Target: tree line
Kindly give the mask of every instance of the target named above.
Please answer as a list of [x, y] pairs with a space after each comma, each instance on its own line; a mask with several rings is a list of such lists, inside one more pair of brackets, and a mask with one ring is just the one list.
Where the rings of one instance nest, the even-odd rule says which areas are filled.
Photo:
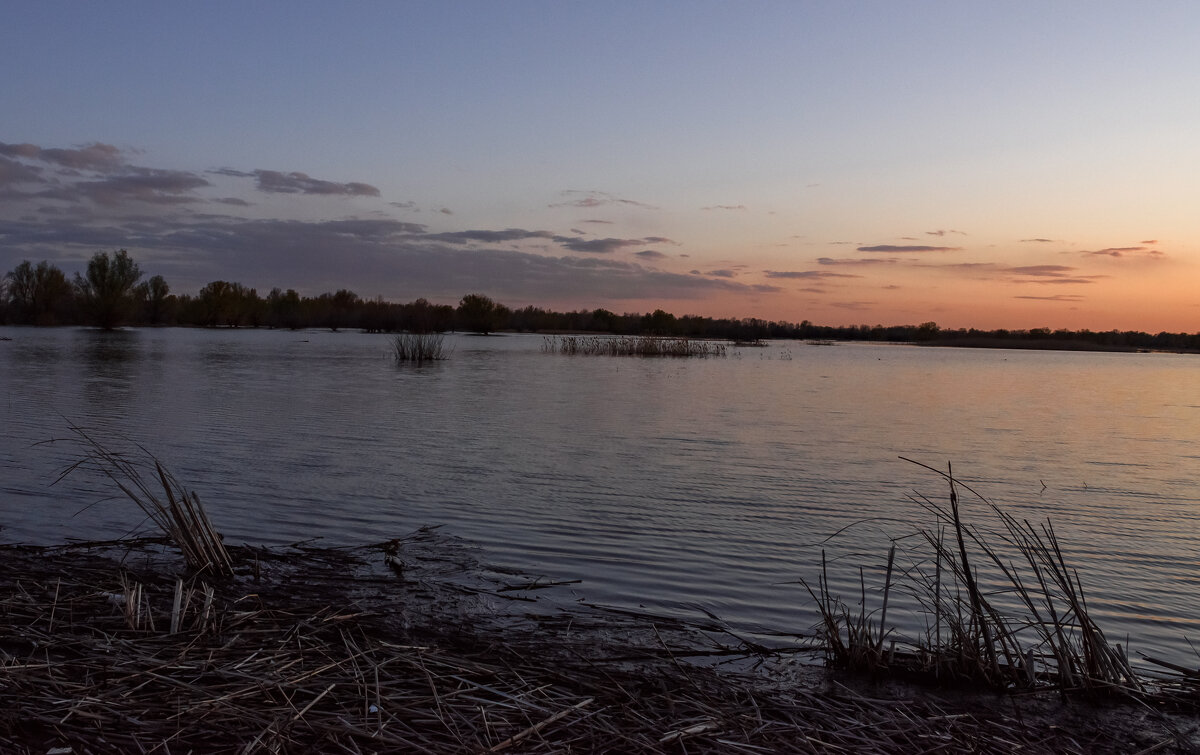
[[112, 253], [98, 252], [87, 263], [86, 270], [70, 279], [60, 268], [46, 261], [20, 263], [0, 280], [0, 324], [37, 325], [88, 325], [108, 329], [122, 325], [227, 328], [239, 327], [356, 329], [372, 332], [584, 332], [726, 339], [743, 342], [777, 339], [840, 341], [913, 342], [935, 345], [1024, 348], [1200, 351], [1200, 334], [1128, 331], [1100, 331], [1039, 328], [1024, 330], [942, 329], [934, 321], [915, 325], [820, 326], [805, 320], [798, 323], [750, 318], [717, 318], [694, 315], [677, 316], [660, 309], [650, 313], [616, 313], [603, 308], [558, 312], [534, 306], [511, 308], [477, 292], [462, 297], [457, 306], [432, 303], [422, 297], [407, 304], [364, 298], [347, 289], [305, 297], [291, 289], [274, 288], [265, 296], [239, 283], [219, 280], [206, 284], [195, 295], [174, 293], [160, 274], [145, 279], [139, 266], [123, 248]]

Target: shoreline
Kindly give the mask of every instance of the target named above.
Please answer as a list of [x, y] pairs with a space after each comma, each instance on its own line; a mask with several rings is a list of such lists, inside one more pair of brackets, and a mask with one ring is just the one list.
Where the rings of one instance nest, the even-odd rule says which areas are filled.
[[1200, 749], [1200, 716], [1125, 702], [1063, 699], [1053, 692], [1004, 694], [927, 687], [836, 672], [799, 662], [794, 652], [748, 645], [712, 624], [641, 614], [551, 597], [562, 584], [489, 570], [462, 541], [426, 529], [386, 543], [359, 547], [230, 548], [234, 576], [211, 580], [189, 573], [178, 553], [161, 539], [42, 546], [0, 545], [5, 567], [0, 573], [0, 659], [0, 745], [13, 752], [187, 751], [255, 752], [382, 751], [467, 752], [505, 751], [684, 752], [908, 752], [935, 748], [992, 752], [1188, 752]]

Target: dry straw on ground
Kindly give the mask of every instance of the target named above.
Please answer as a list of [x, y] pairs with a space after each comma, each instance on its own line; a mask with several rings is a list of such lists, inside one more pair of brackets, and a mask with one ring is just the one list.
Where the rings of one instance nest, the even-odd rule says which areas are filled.
[[1123, 752], [1155, 747], [1174, 752], [1179, 742], [1169, 725], [1146, 712], [1125, 710], [1123, 720], [1058, 703], [1052, 718], [1034, 703], [993, 698], [972, 706], [934, 692], [817, 680], [768, 654], [756, 660], [776, 664], [776, 679], [720, 667], [713, 661], [756, 656], [715, 627], [580, 605], [565, 610], [530, 599], [543, 582], [479, 576], [460, 546], [428, 531], [403, 540], [353, 551], [298, 546], [273, 551], [232, 548], [235, 577], [214, 583], [187, 576], [186, 566], [156, 542], [4, 549], [0, 588], [0, 750], [8, 752], [621, 752]]

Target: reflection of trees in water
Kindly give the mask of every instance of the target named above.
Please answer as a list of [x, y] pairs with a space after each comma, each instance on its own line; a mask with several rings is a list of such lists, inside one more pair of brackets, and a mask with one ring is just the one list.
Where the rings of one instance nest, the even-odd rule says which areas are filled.
[[142, 356], [143, 345], [140, 333], [133, 330], [80, 330], [79, 335], [80, 353], [84, 363], [83, 385], [85, 398], [94, 405], [124, 406], [134, 390], [134, 377], [137, 371], [137, 365]]

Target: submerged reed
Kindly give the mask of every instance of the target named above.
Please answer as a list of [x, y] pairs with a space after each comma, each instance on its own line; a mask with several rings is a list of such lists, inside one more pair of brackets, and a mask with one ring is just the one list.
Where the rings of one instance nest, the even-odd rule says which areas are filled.
[[420, 364], [426, 361], [434, 361], [443, 360], [448, 357], [448, 352], [444, 345], [444, 338], [442, 334], [430, 333], [403, 333], [394, 336], [392, 343], [396, 362], [413, 362]]
[[542, 348], [544, 352], [571, 355], [669, 357], [726, 356], [726, 345], [712, 341], [675, 337], [639, 336], [549, 336], [544, 339]]

